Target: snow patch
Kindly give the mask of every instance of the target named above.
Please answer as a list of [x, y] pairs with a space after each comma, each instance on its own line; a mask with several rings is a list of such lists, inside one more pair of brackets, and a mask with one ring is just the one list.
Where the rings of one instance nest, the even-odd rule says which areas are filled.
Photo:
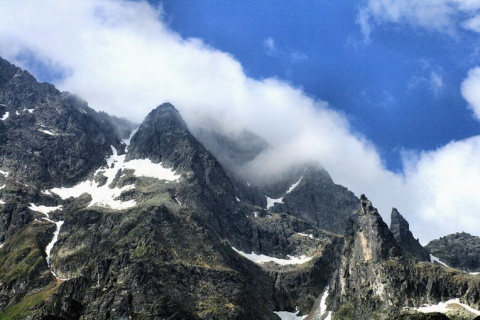
[[4, 175], [4, 177], [8, 177], [9, 174], [10, 173], [2, 170], [0, 170], [0, 174]]
[[267, 201], [267, 205], [266, 208], [268, 209], [274, 206], [275, 203], [283, 203], [283, 197], [277, 199], [273, 199], [267, 196], [266, 197]]
[[98, 206], [109, 207], [113, 209], [125, 209], [130, 208], [136, 205], [136, 200], [122, 201], [117, 199], [123, 192], [134, 189], [135, 185], [126, 185], [121, 188], [109, 188], [119, 170], [128, 169], [134, 170], [134, 175], [138, 177], [149, 177], [169, 181], [176, 181], [182, 177], [173, 170], [163, 167], [161, 163], [157, 164], [148, 159], [136, 159], [125, 162], [125, 155], [118, 155], [117, 151], [112, 145], [112, 156], [107, 159], [107, 166], [99, 168], [95, 173], [94, 176], [101, 174], [107, 178], [107, 182], [101, 186], [99, 182], [87, 180], [69, 188], [54, 188], [49, 190], [64, 199], [71, 197], [78, 197], [85, 193], [91, 194], [92, 200], [88, 206]]
[[20, 113], [17, 109], [17, 111], [15, 111], [15, 113], [18, 117], [20, 114]]
[[176, 174], [176, 172], [172, 169], [163, 167], [161, 163], [154, 163], [148, 159], [135, 159], [124, 163], [124, 169], [131, 169], [135, 170], [135, 176], [140, 177], [147, 177], [156, 178], [160, 180], [164, 180], [173, 182], [181, 178], [181, 175]]
[[326, 318], [323, 320], [330, 320], [332, 315], [332, 311], [327, 311], [327, 308], [326, 301], [328, 297], [329, 293], [329, 287], [327, 286], [324, 290], [324, 292], [321, 298], [320, 305], [320, 316], [324, 316], [326, 313]]
[[480, 274], [480, 272], [471, 272], [468, 274], [472, 275], [476, 275]]
[[298, 181], [291, 186], [290, 187], [287, 191], [286, 193], [288, 194], [289, 193], [295, 189], [299, 184], [303, 178], [303, 175]]
[[130, 146], [131, 140], [134, 135], [135, 135], [139, 128], [140, 127], [138, 127], [134, 129], [131, 133], [129, 137], [129, 138], [122, 140], [123, 143], [126, 144], [128, 150], [128, 146]]
[[51, 270], [51, 274], [57, 279], [63, 281], [67, 281], [71, 279], [72, 278], [62, 278], [57, 275], [53, 270]]
[[4, 116], [0, 119], [4, 121], [9, 117], [9, 112], [8, 111], [3, 115]]
[[296, 313], [284, 311], [274, 311], [275, 314], [279, 316], [281, 320], [302, 320], [306, 318], [307, 316], [308, 315], [302, 316], [298, 316], [299, 311], [295, 312]]
[[259, 255], [253, 252], [250, 254], [248, 254], [236, 249], [235, 247], [232, 247], [232, 249], [249, 260], [253, 261], [253, 262], [261, 264], [269, 262], [274, 262], [280, 265], [287, 265], [302, 264], [311, 260], [312, 258], [313, 257], [308, 257], [304, 255], [297, 257], [288, 255], [289, 259], [282, 259], [274, 257], [267, 256], [263, 254]]
[[0, 244], [0, 248], [2, 248], [3, 247], [5, 243], [1, 243], [3, 244]]
[[434, 305], [425, 305], [421, 307], [414, 309], [416, 310], [423, 313], [428, 313], [435, 312], [446, 313], [451, 307], [451, 305], [459, 305], [468, 311], [475, 314], [476, 315], [480, 315], [480, 311], [460, 302], [460, 301], [457, 297], [456, 299], [452, 299], [445, 302], [439, 302], [438, 304]]
[[430, 255], [430, 260], [432, 263], [436, 262], [446, 267], [451, 268], [448, 265], [441, 261], [440, 260], [438, 257], [434, 256], [431, 253]]
[[298, 235], [311, 238], [311, 239], [315, 239], [313, 235], [313, 234], [298, 233], [297, 233]]
[[[51, 258], [50, 260], [51, 255], [51, 251], [53, 248], [53, 247], [58, 240], [59, 233], [62, 225], [63, 225], [64, 221], [57, 221], [59, 222], [54, 222], [56, 225], [56, 229], [54, 233], [53, 237], [51, 241], [47, 246], [45, 250], [47, 256], [46, 258], [48, 267], [50, 268], [51, 264]], [[48, 220], [52, 222], [54, 221]]]
[[22, 111], [28, 111], [29, 113], [33, 113], [34, 111], [34, 109], [25, 109]]
[[2, 205], [6, 203], [3, 199], [0, 199], [0, 205]]
[[0, 185], [0, 190], [5, 188], [6, 186], [4, 183], [1, 187]]
[[49, 213], [53, 211], [60, 210], [62, 209], [62, 206], [51, 207], [45, 206], [42, 205], [38, 206], [32, 203], [30, 203], [29, 208], [30, 210], [42, 213], [48, 218], [49, 218]]
[[37, 130], [48, 135], [54, 136], [58, 136], [59, 135], [51, 131], [44, 129], [39, 129]]
[[237, 197], [236, 196], [236, 201], [238, 202], [242, 201]]
[[256, 218], [260, 215], [259, 214], [256, 210], [254, 213], [254, 217]]

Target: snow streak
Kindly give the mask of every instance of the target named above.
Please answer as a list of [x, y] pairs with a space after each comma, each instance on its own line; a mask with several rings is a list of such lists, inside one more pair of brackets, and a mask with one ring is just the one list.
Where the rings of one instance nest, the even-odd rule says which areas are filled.
[[253, 261], [253, 262], [261, 264], [269, 262], [274, 262], [281, 265], [287, 265], [302, 264], [311, 260], [312, 258], [313, 257], [308, 257], [304, 255], [297, 257], [288, 255], [289, 259], [282, 259], [261, 254], [259, 255], [253, 252], [250, 254], [245, 253], [239, 250], [234, 247], [232, 247], [232, 249], [249, 260]]

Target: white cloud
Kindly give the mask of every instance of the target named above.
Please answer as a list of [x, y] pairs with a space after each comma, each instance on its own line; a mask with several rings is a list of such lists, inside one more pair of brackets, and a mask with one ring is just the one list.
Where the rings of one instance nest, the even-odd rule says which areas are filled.
[[480, 67], [477, 67], [470, 70], [467, 77], [464, 81], [461, 86], [461, 92], [466, 101], [468, 102], [477, 120], [480, 120]]
[[[357, 195], [365, 193], [388, 219], [392, 205], [397, 207], [418, 231], [428, 230], [435, 219], [437, 230], [416, 234], [424, 239], [443, 235], [447, 232], [462, 231], [480, 223], [480, 204], [471, 190], [480, 190], [480, 179], [475, 164], [480, 157], [476, 139], [453, 143], [442, 149], [409, 158], [406, 175], [396, 174], [386, 170], [375, 147], [365, 138], [353, 133], [345, 116], [330, 108], [327, 103], [313, 99], [300, 90], [278, 79], [255, 80], [246, 76], [240, 63], [230, 55], [207, 46], [200, 39], [184, 39], [170, 29], [162, 20], [162, 11], [143, 2], [103, 0], [87, 0], [75, 2], [65, 2], [53, 0], [33, 0], [26, 2], [14, 0], [3, 0], [2, 11], [10, 13], [0, 18], [0, 54], [13, 62], [23, 63], [15, 59], [26, 50], [47, 65], [69, 71], [56, 85], [62, 89], [77, 93], [89, 102], [93, 108], [140, 121], [155, 106], [168, 100], [177, 107], [190, 125], [202, 125], [212, 118], [216, 119], [229, 130], [248, 129], [264, 137], [276, 148], [264, 154], [250, 165], [260, 176], [273, 174], [301, 161], [317, 160], [324, 165], [335, 181], [353, 190]], [[384, 0], [378, 8], [372, 5], [371, 12], [386, 10], [387, 16], [399, 19], [406, 5], [386, 8], [388, 1]], [[276, 48], [274, 39], [266, 40], [266, 47]], [[461, 217], [450, 223], [453, 212]], [[440, 84], [440, 80], [433, 77], [433, 83]], [[452, 170], [450, 162], [458, 167]], [[447, 192], [453, 185], [455, 190]]]
[[410, 224], [415, 234], [423, 239], [430, 239], [438, 235], [440, 230], [444, 234], [464, 231], [478, 235], [478, 224], [480, 217], [480, 198], [478, 192], [480, 184], [480, 135], [472, 138], [461, 141], [452, 142], [437, 150], [429, 152], [424, 152], [412, 157], [405, 159], [407, 164], [405, 173], [406, 189], [412, 191], [410, 199], [410, 213], [418, 215], [411, 218], [416, 222]]
[[270, 55], [274, 55], [277, 51], [275, 43], [275, 40], [271, 37], [269, 37], [265, 39], [263, 43], [267, 54]]
[[365, 6], [360, 8], [357, 19], [361, 27], [362, 33], [368, 37], [370, 33], [371, 23], [381, 24], [390, 23], [404, 24], [422, 28], [438, 32], [445, 32], [453, 35], [459, 26], [472, 31], [479, 32], [477, 12], [480, 8], [480, 2], [475, 0], [424, 0], [420, 1], [416, 0], [368, 0]]

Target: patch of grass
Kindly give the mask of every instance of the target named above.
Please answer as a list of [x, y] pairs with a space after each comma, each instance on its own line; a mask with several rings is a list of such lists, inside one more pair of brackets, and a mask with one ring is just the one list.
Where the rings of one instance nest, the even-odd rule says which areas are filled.
[[45, 289], [34, 294], [28, 295], [23, 298], [19, 303], [6, 309], [2, 312], [0, 312], [0, 319], [7, 320], [17, 320], [24, 319], [28, 316], [33, 314], [39, 306], [56, 292], [62, 281], [58, 279], [53, 285]]

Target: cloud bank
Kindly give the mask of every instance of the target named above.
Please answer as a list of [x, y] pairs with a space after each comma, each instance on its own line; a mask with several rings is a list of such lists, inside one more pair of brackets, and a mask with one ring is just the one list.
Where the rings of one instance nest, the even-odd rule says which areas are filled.
[[[415, 233], [423, 241], [457, 231], [478, 232], [473, 226], [480, 224], [480, 204], [473, 190], [480, 190], [480, 165], [474, 165], [480, 155], [480, 137], [453, 143], [434, 151], [418, 153], [405, 153], [405, 173], [394, 173], [386, 170], [375, 146], [364, 137], [354, 132], [343, 114], [339, 113], [326, 103], [308, 95], [300, 89], [278, 79], [253, 79], [246, 76], [240, 63], [232, 56], [208, 46], [199, 39], [186, 39], [173, 32], [164, 20], [161, 7], [155, 8], [145, 2], [102, 0], [87, 0], [76, 2], [61, 2], [54, 0], [33, 0], [26, 2], [15, 0], [4, 0], [1, 11], [9, 13], [0, 19], [0, 55], [25, 68], [35, 71], [34, 66], [39, 62], [63, 75], [54, 81], [57, 87], [77, 94], [86, 99], [93, 108], [139, 121], [155, 106], [166, 101], [173, 103], [191, 126], [209, 125], [211, 118], [224, 125], [226, 130], [248, 129], [265, 138], [275, 149], [261, 155], [252, 165], [260, 174], [268, 176], [299, 162], [317, 160], [329, 171], [334, 181], [347, 187], [359, 195], [365, 192], [388, 221], [392, 205], [410, 220]], [[390, 10], [385, 6], [392, 1], [370, 1], [369, 15], [384, 11], [388, 19], [400, 19], [400, 13], [411, 7], [422, 12], [418, 7], [405, 0]], [[461, 7], [476, 6], [474, 1], [443, 1]], [[447, 21], [450, 16], [441, 5], [436, 12]], [[433, 6], [434, 1], [425, 1]]]
[[369, 38], [371, 30], [372, 24], [377, 25], [388, 23], [403, 24], [438, 32], [455, 33], [457, 28], [461, 28], [476, 32], [480, 32], [480, 15], [478, 11], [480, 8], [480, 2], [473, 0], [424, 0], [420, 1], [414, 0], [367, 0], [365, 6], [359, 10], [358, 17], [358, 21], [365, 37]]

